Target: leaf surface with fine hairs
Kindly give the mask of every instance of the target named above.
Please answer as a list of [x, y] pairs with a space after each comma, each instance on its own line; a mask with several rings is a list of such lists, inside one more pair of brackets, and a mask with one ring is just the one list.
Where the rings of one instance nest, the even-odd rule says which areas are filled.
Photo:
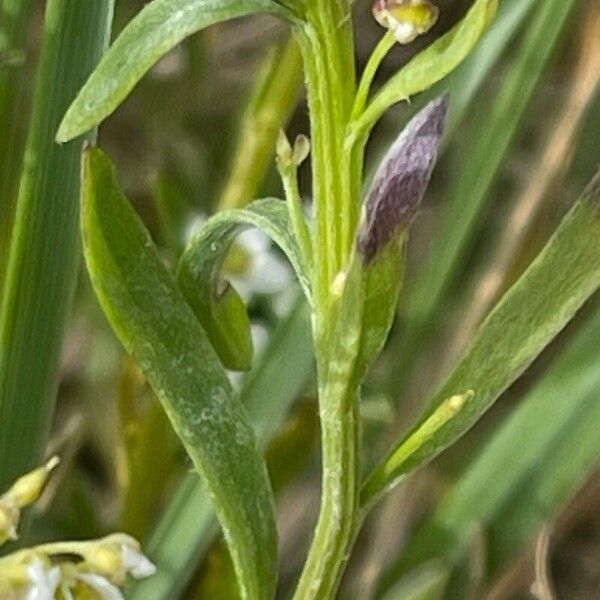
[[209, 491], [231, 553], [243, 598], [267, 600], [273, 596], [276, 581], [277, 545], [273, 499], [264, 461], [258, 450], [254, 434], [241, 403], [235, 398], [227, 376], [203, 329], [170, 274], [162, 264], [149, 234], [118, 187], [110, 160], [98, 149], [90, 149], [84, 157], [84, 185], [82, 215], [82, 228], [85, 258], [95, 292], [114, 330], [126, 349], [138, 363], [161, 403]]

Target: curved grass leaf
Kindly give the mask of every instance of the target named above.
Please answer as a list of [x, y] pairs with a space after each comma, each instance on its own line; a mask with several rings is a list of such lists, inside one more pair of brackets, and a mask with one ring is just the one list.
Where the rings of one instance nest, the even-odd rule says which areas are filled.
[[207, 221], [189, 244], [180, 260], [177, 273], [178, 284], [224, 364], [231, 369], [248, 370], [251, 364], [252, 350], [249, 321], [243, 301], [229, 284], [221, 280], [219, 274], [228, 249], [236, 236], [250, 227], [257, 227], [272, 239], [287, 255], [309, 300], [311, 299], [309, 277], [305, 269], [300, 249], [292, 232], [286, 205], [282, 200], [264, 199], [255, 202], [242, 209], [222, 211]]
[[70, 140], [98, 124], [118, 107], [147, 71], [163, 56], [188, 36], [211, 25], [231, 19], [255, 13], [269, 13], [290, 19], [294, 14], [274, 0], [153, 0], [128, 25], [118, 37], [84, 86], [67, 112], [57, 134], [57, 141], [62, 142]]
[[549, 366], [547, 374], [527, 394], [522, 402], [489, 441], [432, 515], [416, 533], [397, 563], [390, 568], [381, 581], [380, 591], [391, 587], [415, 568], [433, 561], [452, 568], [462, 563], [468, 551], [474, 523], [481, 523], [491, 535], [485, 536], [488, 541], [487, 552], [494, 564], [487, 567], [492, 573], [512, 559], [543, 524], [551, 520], [560, 506], [583, 482], [596, 462], [600, 451], [600, 437], [597, 433], [600, 422], [600, 404], [598, 400], [600, 385], [599, 357], [600, 309], [583, 324], [583, 329]]
[[361, 116], [351, 125], [350, 137], [358, 136], [369, 130], [390, 106], [397, 102], [408, 99], [413, 95], [423, 91], [442, 79], [457, 67], [471, 51], [495, 14], [499, 0], [477, 0], [461, 22], [417, 55], [393, 77], [388, 81], [369, 104]]
[[[417, 423], [394, 448], [367, 481], [363, 490], [363, 501], [368, 502], [396, 482], [406, 473], [431, 459], [459, 438], [470, 428], [509, 385], [514, 382], [600, 285], [600, 171], [543, 250], [523, 275], [501, 300], [483, 323], [465, 355]], [[464, 395], [472, 390], [472, 396], [458, 406], [455, 414], [408, 454], [403, 444], [414, 442], [414, 437], [452, 398]]]
[[264, 462], [257, 449], [255, 438], [241, 403], [234, 399], [229, 381], [202, 328], [170, 275], [161, 263], [150, 237], [126, 199], [118, 189], [110, 161], [99, 149], [90, 149], [84, 157], [84, 187], [82, 213], [82, 229], [86, 261], [94, 289], [107, 316], [123, 345], [138, 363], [160, 401], [208, 489], [229, 546], [243, 598], [267, 599], [273, 596], [276, 581], [277, 545], [272, 494]]

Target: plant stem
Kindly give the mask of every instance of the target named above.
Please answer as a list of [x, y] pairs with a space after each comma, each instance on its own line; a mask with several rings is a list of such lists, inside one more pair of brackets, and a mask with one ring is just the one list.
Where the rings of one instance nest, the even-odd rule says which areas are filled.
[[307, 8], [307, 23], [296, 32], [303, 57], [311, 122], [313, 193], [316, 223], [313, 238], [314, 271], [313, 276], [314, 308], [313, 333], [317, 355], [322, 446], [322, 488], [320, 512], [313, 541], [294, 598], [300, 600], [332, 598], [337, 588], [354, 534], [358, 502], [359, 453], [356, 382], [351, 379], [356, 344], [348, 347], [348, 355], [332, 342], [340, 304], [331, 292], [331, 285], [337, 274], [347, 266], [354, 239], [358, 216], [362, 155], [360, 151], [354, 153], [349, 161], [345, 151], [345, 139], [356, 90], [349, 2], [345, 0], [322, 2], [318, 0]]
[[352, 115], [353, 120], [359, 118], [366, 106], [372, 84], [378, 69], [390, 50], [396, 42], [394, 35], [389, 31], [383, 35], [369, 58], [362, 75], [356, 96], [353, 106]]
[[78, 207], [82, 138], [59, 147], [54, 141], [56, 129], [67, 107], [98, 60], [107, 42], [114, 0], [100, 0], [86, 4], [78, 0], [49, 0], [46, 10], [45, 34], [37, 82], [32, 121], [26, 148], [24, 171], [21, 180], [3, 304], [0, 314], [0, 454], [2, 461], [0, 472], [0, 489], [37, 464], [43, 450], [53, 410], [60, 349], [79, 264]]
[[357, 491], [359, 472], [359, 446], [358, 442], [359, 426], [357, 412], [356, 391], [349, 393], [340, 398], [340, 388], [345, 387], [345, 373], [340, 373], [341, 380], [327, 383], [319, 392], [321, 429], [323, 455], [322, 494], [319, 518], [307, 560], [294, 597], [295, 600], [322, 599], [332, 598], [338, 586], [354, 536], [358, 504]]

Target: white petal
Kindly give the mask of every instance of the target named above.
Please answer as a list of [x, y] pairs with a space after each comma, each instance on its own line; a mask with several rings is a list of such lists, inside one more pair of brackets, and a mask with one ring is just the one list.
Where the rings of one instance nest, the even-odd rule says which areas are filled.
[[78, 573], [75, 577], [94, 590], [103, 600], [125, 600], [121, 592], [116, 586], [109, 582], [106, 578], [96, 574], [86, 573]]
[[57, 588], [60, 582], [61, 577], [61, 573], [58, 567], [47, 568], [41, 560], [37, 559], [28, 564], [27, 571], [30, 583], [25, 596], [25, 600], [53, 600]]
[[123, 545], [122, 550], [123, 564], [127, 572], [131, 574], [134, 578], [138, 579], [151, 576], [156, 572], [156, 566], [141, 552], [128, 545]]
[[237, 238], [237, 243], [252, 256], [268, 251], [271, 245], [271, 239], [258, 229], [250, 229], [241, 233]]
[[282, 291], [290, 284], [292, 277], [289, 267], [283, 260], [272, 252], [258, 255], [253, 263], [251, 273], [249, 273], [250, 283], [253, 287], [256, 293], [269, 294], [273, 294]]

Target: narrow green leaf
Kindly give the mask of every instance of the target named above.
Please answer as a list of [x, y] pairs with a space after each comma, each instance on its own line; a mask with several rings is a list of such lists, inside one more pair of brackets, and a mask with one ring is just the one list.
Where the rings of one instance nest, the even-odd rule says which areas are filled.
[[206, 222], [185, 250], [178, 265], [177, 280], [179, 286], [203, 327], [224, 364], [231, 369], [248, 370], [251, 364], [252, 351], [249, 320], [243, 301], [232, 287], [220, 278], [221, 267], [231, 243], [240, 232], [251, 227], [257, 227], [270, 237], [288, 256], [309, 301], [311, 297], [310, 292], [309, 274], [305, 270], [301, 252], [291, 229], [287, 208], [284, 202], [276, 199], [262, 199], [254, 202], [243, 209], [221, 211]]
[[[59, 147], [54, 141], [54, 132], [71, 99], [99, 60], [106, 46], [112, 18], [113, 0], [99, 0], [87, 7], [78, 0], [50, 0], [46, 6], [43, 42], [36, 82], [32, 117], [26, 147], [26, 158], [21, 176], [0, 318], [0, 489], [40, 462], [47, 437], [54, 408], [60, 353], [73, 290], [80, 264], [80, 249], [77, 223], [82, 139]], [[55, 74], [61, 73], [59, 85]]]
[[358, 119], [351, 126], [350, 137], [358, 136], [369, 130], [390, 106], [397, 102], [408, 99], [412, 96], [428, 88], [445, 77], [461, 63], [473, 48], [496, 12], [498, 0], [476, 0], [464, 19], [451, 30], [422, 51], [385, 84]]
[[415, 568], [430, 561], [443, 562], [449, 568], [459, 565], [468, 552], [474, 523], [481, 523], [489, 533], [487, 553], [494, 562], [487, 568], [494, 571], [513, 558], [542, 525], [553, 517], [561, 505], [583, 482], [596, 462], [600, 449], [600, 438], [597, 433], [600, 422], [600, 405], [597, 400], [600, 378], [598, 340], [600, 336], [600, 309], [582, 324], [582, 330], [550, 364], [546, 374], [526, 395], [519, 406], [508, 418], [481, 451], [456, 484], [450, 490], [433, 514], [415, 534], [398, 562], [389, 569], [382, 580], [380, 589], [386, 589]]
[[[157, 574], [151, 579], [140, 581], [133, 585], [128, 596], [131, 600], [173, 600], [179, 597], [194, 574], [194, 570], [214, 539], [217, 532], [213, 509], [204, 487], [195, 475], [189, 475], [181, 484], [145, 548], [148, 555], [157, 566]], [[278, 325], [257, 366], [247, 377], [239, 397], [247, 408], [253, 425], [259, 439], [264, 445], [280, 427], [292, 404], [308, 381], [314, 368], [314, 361], [310, 328], [310, 312], [305, 302], [300, 300], [285, 319]]]
[[[531, 363], [543, 349], [574, 315], [580, 307], [600, 285], [600, 173], [598, 173], [541, 253], [517, 282], [500, 301], [481, 326], [466, 354], [415, 425], [401, 440], [369, 478], [363, 490], [363, 501], [369, 501], [399, 480], [403, 475], [434, 457], [470, 429], [496, 399]], [[404, 460], [398, 461], [397, 454], [404, 453], [403, 444], [451, 398], [469, 391], [473, 390], [473, 395], [456, 414]]]
[[163, 265], [148, 233], [118, 188], [110, 161], [99, 149], [92, 149], [85, 154], [82, 223], [85, 256], [94, 289], [107, 316], [123, 345], [138, 363], [163, 406], [209, 491], [231, 552], [243, 598], [266, 599], [273, 597], [276, 579], [277, 547], [272, 494], [264, 462], [257, 449], [253, 431], [246, 419], [245, 409], [234, 399], [230, 383], [202, 328], [172, 278]]
[[214, 24], [254, 13], [269, 13], [289, 19], [293, 17], [292, 13], [274, 0], [153, 0], [127, 26], [112, 45], [67, 112], [57, 134], [57, 140], [61, 142], [68, 141], [98, 124], [115, 110], [149, 69], [163, 56], [188, 36]]

